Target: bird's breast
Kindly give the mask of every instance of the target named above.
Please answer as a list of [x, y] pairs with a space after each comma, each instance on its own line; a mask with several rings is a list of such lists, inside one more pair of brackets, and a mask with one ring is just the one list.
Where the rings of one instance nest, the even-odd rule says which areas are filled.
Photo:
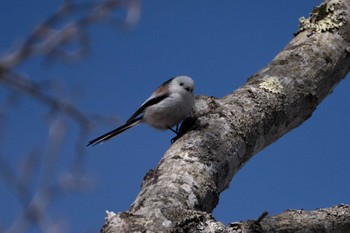
[[184, 96], [174, 94], [154, 105], [150, 106], [145, 109], [143, 117], [143, 121], [153, 127], [159, 129], [167, 129], [168, 127], [172, 127], [176, 125], [186, 118], [190, 113], [193, 107], [194, 103], [194, 97], [190, 95]]

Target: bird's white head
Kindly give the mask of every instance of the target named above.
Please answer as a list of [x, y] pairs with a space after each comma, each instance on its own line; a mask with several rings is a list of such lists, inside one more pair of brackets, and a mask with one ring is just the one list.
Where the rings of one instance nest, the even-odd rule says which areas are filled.
[[194, 82], [190, 77], [186, 76], [178, 76], [174, 78], [173, 78], [169, 84], [169, 88], [170, 92], [180, 93], [184, 94], [188, 93], [187, 94], [193, 95], [194, 87]]

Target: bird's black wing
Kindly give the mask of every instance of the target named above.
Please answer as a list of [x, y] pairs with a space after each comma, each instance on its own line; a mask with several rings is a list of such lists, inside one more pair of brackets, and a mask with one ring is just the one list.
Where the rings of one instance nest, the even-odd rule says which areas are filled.
[[158, 103], [169, 96], [169, 94], [163, 94], [165, 95], [160, 95], [154, 98], [152, 98], [147, 101], [143, 104], [141, 106], [126, 122], [127, 124], [131, 122], [139, 115], [144, 112], [144, 110], [148, 107]]
[[97, 138], [90, 141], [87, 146], [99, 144], [100, 143], [110, 139], [111, 138], [138, 124], [142, 121], [142, 116], [138, 117], [137, 116], [139, 115], [148, 107], [158, 103], [167, 97], [168, 97], [168, 94], [164, 94], [166, 95], [161, 95], [154, 98], [152, 98], [148, 100], [129, 118], [125, 124], [101, 136]]

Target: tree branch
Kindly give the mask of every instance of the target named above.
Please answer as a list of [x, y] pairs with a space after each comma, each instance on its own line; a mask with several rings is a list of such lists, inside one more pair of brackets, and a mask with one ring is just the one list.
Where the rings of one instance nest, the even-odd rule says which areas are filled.
[[[65, 61], [70, 61], [80, 59], [88, 53], [88, 28], [100, 22], [126, 27], [131, 26], [139, 19], [139, 0], [112, 0], [94, 1], [87, 3], [77, 3], [71, 0], [65, 0], [63, 5], [50, 17], [35, 28], [22, 45], [10, 52], [5, 56], [0, 57], [0, 83], [8, 93], [4, 105], [0, 109], [1, 118], [9, 113], [10, 107], [14, 107], [13, 100], [23, 95], [32, 101], [41, 104], [49, 109], [50, 113], [46, 119], [49, 124], [47, 142], [47, 146], [44, 141], [40, 144], [44, 151], [39, 153], [39, 148], [25, 155], [24, 162], [21, 157], [21, 164], [20, 169], [11, 167], [6, 157], [14, 157], [0, 155], [0, 179], [13, 190], [13, 195], [18, 198], [22, 208], [21, 212], [14, 221], [8, 222], [6, 227], [0, 226], [2, 232], [24, 232], [36, 227], [43, 232], [63, 232], [63, 224], [51, 216], [49, 207], [60, 196], [69, 192], [90, 188], [94, 182], [85, 170], [85, 156], [84, 151], [87, 133], [93, 123], [93, 119], [101, 122], [104, 118], [97, 116], [92, 116], [82, 112], [72, 103], [56, 96], [53, 88], [58, 87], [48, 80], [38, 81], [29, 78], [28, 74], [23, 74], [16, 71], [17, 67], [35, 57], [41, 56], [44, 60], [61, 59]], [[63, 149], [63, 139], [67, 136], [66, 131], [69, 127], [64, 118], [69, 118], [74, 124], [78, 125], [79, 138], [68, 143], [73, 144], [72, 154], [67, 151]], [[69, 167], [62, 166], [63, 154], [69, 154]], [[118, 17], [117, 11], [126, 12]], [[40, 118], [40, 130], [43, 124]], [[17, 136], [12, 138], [17, 141]], [[17, 124], [27, 123], [24, 121]]]
[[237, 222], [231, 223], [229, 228], [227, 228], [227, 232], [233, 231], [231, 232], [303, 232], [316, 232], [320, 233], [335, 232], [349, 232], [350, 228], [350, 206], [341, 204], [336, 206], [328, 208], [324, 208], [311, 211], [297, 210], [288, 210], [275, 216], [265, 217], [259, 221], [260, 220], [250, 220], [243, 222]]
[[[308, 22], [303, 21], [299, 33], [275, 58], [272, 62], [250, 78], [245, 85], [222, 99], [211, 97], [197, 96], [194, 117], [197, 119], [189, 132], [173, 143], [156, 168], [147, 173], [143, 181], [141, 191], [129, 210], [118, 214], [109, 213], [102, 232], [185, 232], [215, 232], [218, 228], [227, 233], [229, 229], [214, 220], [210, 214], [218, 203], [220, 193], [228, 187], [232, 178], [252, 156], [307, 120], [319, 104], [347, 74], [350, 68], [349, 44], [350, 40], [350, 2], [345, 0], [327, 0], [320, 7], [315, 9]], [[348, 207], [344, 214], [347, 226], [350, 222]], [[282, 224], [277, 216], [268, 220]], [[339, 225], [332, 225], [337, 230]], [[313, 214], [304, 216], [307, 218]]]

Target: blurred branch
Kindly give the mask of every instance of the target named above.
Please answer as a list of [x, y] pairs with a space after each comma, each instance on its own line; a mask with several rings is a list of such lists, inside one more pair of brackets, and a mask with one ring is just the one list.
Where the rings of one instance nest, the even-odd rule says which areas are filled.
[[[140, 13], [139, 0], [115, 0], [93, 1], [86, 3], [77, 3], [71, 0], [66, 0], [54, 14], [35, 28], [22, 45], [0, 59], [0, 84], [10, 91], [5, 101], [5, 108], [0, 113], [2, 119], [8, 112], [8, 107], [15, 105], [10, 101], [22, 95], [28, 96], [30, 100], [40, 103], [49, 109], [50, 114], [47, 144], [42, 143], [43, 149], [40, 153], [37, 149], [23, 157], [21, 169], [13, 168], [8, 156], [0, 156], [0, 178], [13, 193], [21, 205], [23, 213], [3, 232], [24, 232], [34, 226], [41, 232], [64, 232], [63, 224], [51, 218], [48, 208], [60, 195], [89, 187], [93, 184], [93, 179], [87, 175], [84, 166], [84, 150], [87, 133], [91, 127], [92, 121], [104, 119], [100, 116], [92, 116], [80, 111], [78, 107], [73, 104], [55, 96], [50, 82], [36, 81], [25, 74], [15, 71], [18, 66], [35, 57], [41, 57], [47, 61], [61, 60], [66, 62], [77, 61], [87, 55], [89, 50], [89, 38], [87, 29], [98, 23], [107, 23], [120, 29], [127, 29], [134, 25], [138, 20]], [[69, 168], [60, 166], [62, 150], [69, 126], [63, 117], [70, 119], [77, 125], [79, 134], [73, 145], [73, 159]], [[1, 231], [5, 227], [0, 227]]]
[[[0, 81], [5, 81], [7, 84], [23, 93], [31, 95], [34, 99], [47, 105], [57, 111], [63, 112], [79, 122], [82, 127], [87, 127], [88, 120], [84, 115], [71, 104], [65, 103], [56, 98], [46, 95], [38, 83], [23, 76], [13, 70], [17, 66], [32, 57], [41, 55], [48, 59], [56, 58], [66, 61], [71, 61], [80, 59], [87, 54], [89, 45], [86, 29], [94, 24], [98, 22], [109, 22], [113, 24], [117, 22], [119, 26], [126, 28], [131, 26], [137, 22], [140, 14], [139, 0], [106, 0], [101, 2], [79, 3], [75, 3], [72, 1], [65, 1], [58, 11], [37, 27], [23, 44], [23, 45], [14, 51], [0, 59]], [[113, 14], [115, 9], [126, 8], [127, 12], [125, 19], [118, 19]], [[70, 20], [69, 17], [74, 17], [74, 14], [84, 12], [83, 16]], [[69, 45], [75, 42], [77, 43], [76, 50], [68, 49]]]
[[88, 129], [90, 119], [73, 105], [69, 103], [63, 101], [58, 98], [56, 98], [47, 94], [40, 84], [27, 78], [23, 75], [16, 73], [12, 72], [11, 74], [3, 75], [1, 80], [6, 84], [13, 88], [16, 88], [19, 93], [28, 95], [37, 101], [42, 103], [46, 105], [56, 112], [61, 112], [68, 116], [74, 120], [81, 126], [79, 127]]
[[[99, 22], [108, 22], [114, 25], [116, 24], [123, 28], [128, 28], [133, 25], [138, 21], [140, 13], [139, 0], [106, 0], [101, 2], [75, 3], [72, 1], [65, 1], [58, 11], [37, 27], [23, 44], [22, 46], [0, 59], [0, 81], [4, 81], [8, 85], [22, 93], [28, 94], [38, 101], [57, 111], [62, 112], [78, 122], [82, 128], [87, 128], [89, 120], [87, 117], [71, 104], [63, 102], [59, 99], [48, 95], [44, 92], [38, 83], [23, 76], [13, 70], [14, 68], [32, 57], [41, 55], [48, 59], [60, 59], [64, 61], [72, 61], [79, 60], [87, 54], [89, 45], [88, 40], [87, 28]], [[125, 19], [119, 19], [113, 15], [114, 10], [124, 8], [127, 10]], [[69, 20], [70, 17], [74, 17], [79, 12], [84, 14], [76, 19]], [[75, 50], [68, 48], [74, 43], [78, 44]]]
[[[88, 38], [86, 30], [88, 27], [99, 22], [108, 22], [127, 28], [135, 24], [138, 20], [140, 14], [139, 1], [135, 0], [106, 0], [101, 2], [79, 3], [75, 3], [72, 1], [66, 1], [58, 10], [58, 11], [37, 27], [23, 44], [23, 45], [0, 60], [0, 75], [12, 69], [24, 61], [31, 57], [41, 55], [47, 56], [50, 58], [60, 58], [66, 60], [74, 60], [79, 59], [86, 55], [88, 50]], [[125, 19], [119, 19], [113, 16], [114, 10], [123, 8], [126, 8], [127, 12]], [[64, 47], [73, 42], [78, 42], [78, 49], [72, 51]], [[83, 12], [87, 12], [77, 19], [73, 19], [65, 23], [65, 21], [77, 13]]]

